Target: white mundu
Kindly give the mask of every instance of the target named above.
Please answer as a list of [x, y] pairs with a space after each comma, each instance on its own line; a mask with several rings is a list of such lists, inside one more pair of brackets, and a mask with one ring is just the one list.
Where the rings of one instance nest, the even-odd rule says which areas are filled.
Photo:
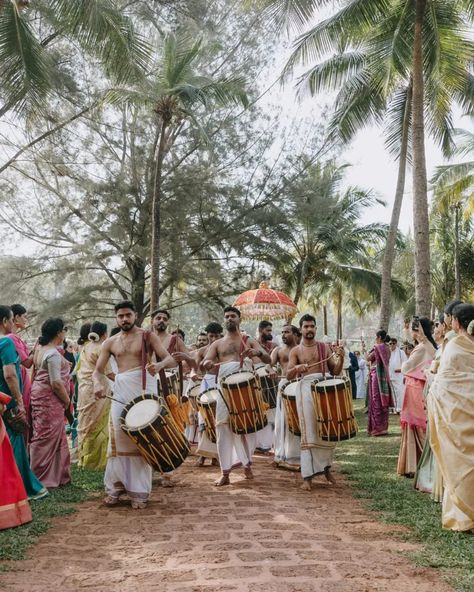
[[[256, 446], [258, 432], [250, 434], [241, 435], [233, 433], [229, 425], [229, 413], [225, 402], [221, 393], [217, 401], [216, 425], [217, 439], [217, 449], [219, 457], [219, 461], [223, 474], [228, 474], [232, 469], [241, 465], [245, 467], [250, 466]], [[251, 370], [251, 361], [246, 359], [242, 369], [239, 362], [231, 362], [223, 363], [219, 368], [219, 382], [228, 375], [241, 370]]]
[[[391, 352], [389, 364], [390, 379], [392, 384], [395, 403], [395, 408], [397, 412], [401, 411], [403, 403], [404, 388], [403, 379], [403, 375], [400, 371], [403, 363], [407, 361], [407, 355], [398, 347], [397, 347]], [[395, 372], [397, 369], [399, 372]]]
[[[104, 479], [106, 493], [110, 496], [115, 498], [126, 492], [130, 499], [140, 501], [147, 501], [152, 488], [152, 468], [140, 454], [136, 446], [120, 427], [120, 420], [124, 407], [122, 403], [127, 404], [142, 393], [142, 371], [140, 367], [116, 374], [114, 385], [114, 401], [112, 401], [109, 427], [110, 435], [108, 447], [108, 456]], [[146, 393], [157, 394], [157, 384], [155, 379], [147, 373]]]
[[[196, 451], [196, 455], [207, 458], [216, 459], [218, 458], [217, 444], [210, 440], [205, 430], [204, 419], [199, 411], [198, 418], [199, 425], [198, 446]], [[200, 386], [200, 394], [212, 388], [216, 387], [217, 376], [213, 374], [206, 374], [203, 379]]]
[[320, 437], [318, 433], [314, 399], [311, 390], [311, 385], [314, 380], [324, 378], [319, 372], [304, 376], [298, 383], [295, 390], [301, 435], [301, 472], [303, 479], [310, 479], [315, 476], [321, 474], [332, 465], [334, 460], [335, 444], [331, 442], [323, 441]]
[[283, 389], [287, 386], [296, 387], [296, 382], [289, 383], [288, 379], [281, 379], [279, 385], [275, 418], [275, 428], [274, 443], [275, 453], [274, 460], [277, 465], [292, 470], [300, 470], [300, 458], [301, 438], [290, 431], [288, 425], [288, 419], [285, 405], [282, 396]]

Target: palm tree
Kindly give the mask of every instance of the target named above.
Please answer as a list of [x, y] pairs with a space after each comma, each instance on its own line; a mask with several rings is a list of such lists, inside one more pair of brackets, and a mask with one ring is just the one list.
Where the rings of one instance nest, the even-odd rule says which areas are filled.
[[60, 88], [63, 70], [54, 50], [54, 42], [64, 38], [73, 41], [87, 54], [99, 60], [105, 68], [106, 74], [118, 82], [128, 82], [142, 76], [149, 60], [149, 46], [135, 31], [130, 20], [124, 15], [119, 2], [112, 0], [90, 0], [84, 2], [65, 0], [51, 0], [47, 2], [30, 2], [26, 0], [0, 0], [0, 85], [3, 104], [0, 108], [0, 117], [12, 109], [23, 114], [28, 111], [37, 114], [45, 113], [45, 98], [51, 92]]
[[155, 78], [148, 80], [135, 91], [115, 89], [109, 93], [109, 100], [126, 100], [142, 104], [154, 110], [157, 116], [154, 143], [154, 175], [153, 180], [151, 253], [150, 310], [154, 310], [158, 306], [160, 290], [161, 236], [161, 210], [163, 195], [162, 181], [165, 158], [183, 131], [188, 120], [202, 135], [203, 143], [207, 142], [207, 138], [198, 120], [212, 108], [220, 108], [232, 105], [247, 106], [247, 98], [244, 88], [244, 81], [238, 77], [231, 78], [227, 77], [213, 78], [197, 73], [196, 68], [203, 55], [201, 40], [192, 43], [185, 37], [178, 38], [172, 34], [165, 37], [158, 73]]
[[[419, 313], [427, 314], [430, 308], [429, 249], [428, 231], [426, 169], [424, 150], [424, 108], [430, 108], [428, 127], [445, 149], [450, 144], [451, 126], [451, 106], [454, 99], [465, 104], [467, 96], [472, 99], [472, 78], [469, 73], [468, 63], [472, 54], [472, 46], [465, 33], [467, 2], [446, 3], [436, 0], [421, 0], [416, 9], [411, 1], [397, 2], [386, 0], [351, 0], [332, 16], [317, 25], [298, 39], [289, 64], [290, 69], [298, 61], [306, 62], [320, 59], [329, 52], [335, 53], [332, 57], [311, 69], [303, 78], [313, 93], [324, 87], [338, 88], [342, 83], [345, 87], [338, 97], [338, 107], [334, 120], [338, 122], [337, 127], [346, 140], [365, 124], [381, 121], [384, 115], [393, 123], [397, 123], [397, 135], [389, 131], [386, 142], [399, 147], [399, 173], [390, 233], [385, 252], [383, 298], [381, 321], [383, 325], [388, 325], [390, 310], [390, 291], [389, 286], [393, 256], [393, 247], [402, 199], [406, 164], [404, 154], [408, 155], [408, 128], [411, 133], [413, 161], [414, 203], [414, 220], [417, 255], [415, 259], [417, 306]], [[425, 15], [426, 1], [430, 7]], [[319, 6], [327, 3], [321, 0]]]
[[[372, 269], [376, 255], [386, 236], [387, 226], [379, 224], [359, 225], [359, 218], [365, 210], [380, 202], [371, 192], [355, 187], [350, 187], [342, 193], [341, 186], [346, 166], [336, 166], [334, 162], [309, 166], [307, 174], [301, 181], [288, 186], [286, 201], [282, 214], [286, 221], [286, 226], [278, 241], [271, 240], [271, 251], [266, 258], [289, 291], [294, 292], [294, 300], [297, 304], [307, 290], [324, 305], [334, 300], [338, 322], [338, 333], [342, 335], [342, 297], [344, 292], [351, 292], [354, 300], [380, 302], [380, 275]], [[405, 293], [398, 282], [393, 282], [392, 287], [399, 297]]]
[[[432, 179], [432, 183], [434, 191], [433, 209], [434, 213], [446, 217], [450, 212], [454, 212], [454, 265], [455, 287], [455, 298], [460, 300], [462, 291], [461, 262], [461, 236], [464, 219], [464, 226], [469, 224], [471, 218], [474, 213], [474, 163], [470, 161], [438, 167]], [[461, 139], [461, 143], [457, 146], [454, 154], [461, 156], [467, 154], [471, 154], [474, 148], [474, 134], [464, 130], [457, 130], [457, 136]]]

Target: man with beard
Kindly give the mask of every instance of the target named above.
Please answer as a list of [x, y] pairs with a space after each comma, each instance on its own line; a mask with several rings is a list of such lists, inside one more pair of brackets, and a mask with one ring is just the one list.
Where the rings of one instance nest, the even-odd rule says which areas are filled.
[[262, 320], [259, 324], [258, 329], [258, 337], [257, 341], [263, 348], [269, 352], [270, 352], [277, 346], [273, 342], [272, 327], [272, 323], [266, 320]]
[[[216, 341], [221, 338], [222, 326], [216, 322], [210, 322], [205, 329], [205, 334], [209, 343], [191, 354], [179, 352], [172, 355], [178, 361], [185, 361], [195, 371], [199, 372], [201, 368], [201, 364], [210, 346]], [[217, 465], [218, 459], [217, 445], [210, 440], [205, 429], [204, 420], [200, 412], [198, 415], [198, 445], [195, 453], [199, 456], [197, 466], [203, 467], [206, 458], [210, 458], [213, 466]], [[200, 385], [200, 394], [212, 388], [216, 387], [218, 369], [217, 367], [206, 372], [204, 375]]]
[[[219, 381], [238, 370], [251, 370], [251, 358], [257, 358], [264, 363], [270, 363], [270, 356], [254, 339], [242, 336], [240, 329], [240, 312], [236, 307], [229, 306], [224, 309], [224, 317], [226, 332], [226, 336], [211, 344], [200, 366], [207, 372], [219, 367], [218, 374]], [[229, 423], [229, 412], [221, 394], [217, 401], [216, 423], [217, 439], [217, 447], [221, 469], [221, 478], [215, 482], [216, 486], [222, 486], [230, 484], [230, 473], [233, 467], [243, 465], [246, 479], [253, 479], [251, 467], [252, 456], [256, 446], [257, 433], [239, 435], [232, 432]]]
[[152, 331], [156, 334], [162, 345], [170, 354], [178, 351], [187, 353], [188, 351], [181, 336], [176, 330], [173, 334], [168, 333], [168, 329], [171, 318], [169, 311], [165, 309], [158, 309], [152, 313], [151, 317], [152, 319]]
[[299, 387], [296, 391], [296, 401], [299, 417], [301, 432], [301, 471], [304, 482], [301, 489], [310, 491], [313, 477], [323, 473], [330, 483], [336, 483], [330, 471], [334, 456], [335, 444], [321, 440], [317, 428], [317, 424], [311, 390], [311, 383], [316, 379], [321, 379], [329, 372], [334, 376], [339, 375], [342, 370], [344, 361], [344, 349], [336, 346], [334, 352], [324, 343], [315, 340], [316, 330], [316, 321], [313, 316], [306, 314], [301, 317], [299, 324], [302, 335], [302, 343], [291, 350], [287, 370], [287, 378], [291, 380], [298, 376], [302, 377], [299, 383]]
[[281, 379], [279, 385], [275, 418], [274, 449], [275, 453], [274, 458], [274, 466], [295, 470], [300, 470], [300, 437], [295, 435], [289, 431], [285, 407], [282, 398], [282, 390], [287, 383], [286, 374], [290, 352], [296, 346], [299, 333], [298, 327], [288, 324], [282, 328], [281, 336], [283, 345], [273, 349], [271, 353], [271, 363], [273, 367], [279, 366]]
[[[156, 366], [160, 369], [176, 365], [173, 359], [167, 352], [156, 335], [148, 333], [135, 325], [137, 317], [133, 303], [129, 301], [122, 301], [115, 306], [116, 322], [121, 331], [104, 342], [93, 375], [94, 391], [96, 398], [103, 398], [106, 392], [103, 382], [106, 365], [112, 355], [115, 359], [118, 371], [114, 383], [114, 400], [111, 407], [110, 418], [110, 428], [107, 465], [104, 478], [106, 494], [104, 504], [111, 507], [118, 503], [120, 495], [127, 494], [134, 509], [145, 508], [152, 486], [152, 468], [140, 454], [137, 448], [120, 427], [120, 419], [124, 406], [142, 393], [143, 347], [148, 345], [147, 350], [154, 353], [161, 362]], [[157, 386], [151, 375], [146, 372], [146, 392], [156, 394]]]

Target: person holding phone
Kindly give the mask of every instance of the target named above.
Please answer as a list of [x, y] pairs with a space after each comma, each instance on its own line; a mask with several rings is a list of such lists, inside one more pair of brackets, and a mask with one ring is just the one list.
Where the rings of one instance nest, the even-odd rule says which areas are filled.
[[429, 368], [434, 358], [437, 347], [432, 335], [432, 322], [427, 318], [420, 318], [415, 316], [412, 321], [411, 328], [412, 337], [416, 345], [408, 360], [402, 364], [401, 369], [405, 379], [403, 402], [400, 418], [402, 434], [397, 470], [398, 475], [409, 477], [414, 477], [423, 449], [425, 439], [427, 420], [425, 408], [424, 388], [427, 380], [425, 371]]

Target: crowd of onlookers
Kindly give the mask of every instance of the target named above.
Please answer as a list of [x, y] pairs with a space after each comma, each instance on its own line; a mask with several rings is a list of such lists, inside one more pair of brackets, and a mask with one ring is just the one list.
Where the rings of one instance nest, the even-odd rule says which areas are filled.
[[[437, 320], [416, 317], [406, 319], [399, 340], [383, 331], [377, 332], [374, 346], [368, 353], [363, 346], [352, 353], [347, 346], [344, 368], [351, 381], [353, 398], [366, 399], [369, 436], [383, 436], [389, 432], [389, 414], [399, 414], [402, 434], [397, 469], [399, 475], [414, 477], [415, 488], [430, 493], [434, 501], [443, 502], [443, 525], [454, 530], [474, 530], [474, 365], [474, 305], [456, 301], [448, 304]], [[27, 499], [37, 499], [48, 495], [48, 490], [70, 483], [71, 446], [79, 466], [102, 470], [106, 465], [110, 400], [106, 398], [99, 401], [94, 397], [92, 375], [103, 342], [108, 336], [107, 326], [100, 322], [83, 324], [77, 343], [67, 342], [67, 328], [61, 318], [49, 319], [42, 324], [40, 337], [32, 348], [20, 337], [27, 325], [27, 311], [22, 305], [0, 306], [0, 417], [0, 493], [0, 511], [0, 529], [18, 525], [32, 519]], [[104, 379], [110, 390], [116, 368], [109, 366]], [[207, 335], [201, 332], [190, 350], [206, 345]], [[329, 344], [334, 349], [342, 343], [335, 341]]]
[[447, 305], [437, 319], [419, 318], [407, 319], [401, 338], [403, 349], [398, 346], [397, 340], [388, 336], [385, 331], [377, 332], [374, 347], [366, 356], [370, 366], [367, 393], [368, 419], [368, 433], [372, 436], [383, 436], [388, 434], [390, 411], [400, 415], [401, 439], [397, 470], [399, 475], [414, 478], [415, 489], [431, 494], [432, 500], [442, 503], [442, 522], [444, 527], [460, 531], [474, 531], [474, 305], [454, 300]]

